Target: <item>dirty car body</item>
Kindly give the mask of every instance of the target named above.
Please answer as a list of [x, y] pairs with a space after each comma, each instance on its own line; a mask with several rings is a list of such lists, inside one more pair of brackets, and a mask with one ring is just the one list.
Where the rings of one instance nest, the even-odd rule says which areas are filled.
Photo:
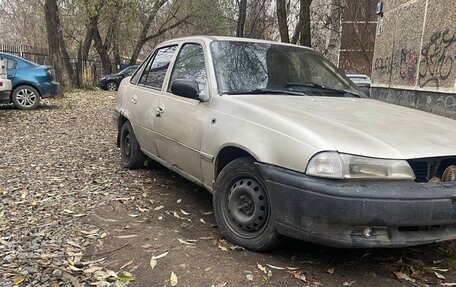
[[213, 193], [215, 216], [223, 234], [233, 242], [254, 250], [262, 250], [272, 247], [282, 235], [335, 247], [399, 247], [456, 239], [456, 146], [455, 120], [366, 98], [353, 83], [316, 52], [307, 48], [258, 40], [218, 37], [188, 37], [162, 43], [144, 62], [133, 76], [122, 81], [113, 117], [125, 167], [141, 167], [146, 156], [162, 164]]

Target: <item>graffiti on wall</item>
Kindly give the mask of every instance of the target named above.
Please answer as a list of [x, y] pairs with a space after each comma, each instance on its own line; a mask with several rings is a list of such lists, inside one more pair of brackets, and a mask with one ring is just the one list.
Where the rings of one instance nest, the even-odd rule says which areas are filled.
[[416, 73], [417, 69], [418, 59], [417, 53], [413, 50], [412, 49], [408, 49], [405, 47], [400, 50], [399, 74], [402, 80], [403, 80], [408, 84], [414, 84], [416, 80]]
[[391, 71], [391, 61], [389, 57], [384, 58], [380, 57], [379, 57], [375, 59], [374, 68], [378, 73], [383, 74]]
[[433, 86], [439, 87], [441, 83], [447, 80], [450, 76], [452, 74], [455, 58], [454, 54], [450, 50], [456, 43], [456, 35], [450, 33], [449, 29], [441, 31], [435, 31], [432, 35], [429, 43], [423, 46], [421, 53], [419, 77], [419, 86], [422, 87], [433, 84]]

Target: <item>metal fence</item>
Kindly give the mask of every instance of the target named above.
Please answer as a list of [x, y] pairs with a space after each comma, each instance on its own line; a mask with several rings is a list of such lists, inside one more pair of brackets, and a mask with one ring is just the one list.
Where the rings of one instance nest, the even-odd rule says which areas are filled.
[[[102, 75], [101, 62], [97, 61], [89, 60], [82, 63], [78, 64], [77, 58], [70, 57], [69, 59], [73, 69], [73, 73], [75, 77], [74, 81], [78, 87], [90, 86], [92, 87], [97, 85], [98, 80]], [[42, 65], [51, 65], [48, 50], [42, 48], [25, 45], [14, 45], [4, 44], [0, 43], [0, 52], [8, 53], [14, 55], [18, 56], [36, 63]]]

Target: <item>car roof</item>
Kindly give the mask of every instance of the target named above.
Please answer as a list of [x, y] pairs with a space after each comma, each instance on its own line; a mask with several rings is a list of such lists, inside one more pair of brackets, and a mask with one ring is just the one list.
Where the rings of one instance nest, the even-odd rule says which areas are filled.
[[234, 41], [241, 42], [258, 43], [271, 44], [287, 46], [298, 47], [314, 51], [314, 49], [304, 46], [299, 46], [292, 44], [280, 42], [265, 40], [249, 38], [232, 37], [222, 36], [218, 36], [198, 35], [200, 36], [195, 36], [183, 37], [170, 40], [161, 43], [159, 46], [167, 45], [172, 44], [176, 44], [181, 42], [202, 41], [209, 43], [216, 41]]
[[29, 60], [23, 58], [16, 55], [11, 54], [3, 52], [0, 52], [0, 57], [2, 57], [4, 56], [12, 58], [16, 61], [18, 61], [26, 64], [32, 66], [40, 66], [40, 65]]

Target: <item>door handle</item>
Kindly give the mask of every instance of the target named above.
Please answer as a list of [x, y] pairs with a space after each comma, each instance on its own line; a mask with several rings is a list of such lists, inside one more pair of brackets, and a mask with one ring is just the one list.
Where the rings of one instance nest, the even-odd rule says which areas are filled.
[[132, 100], [131, 100], [133, 104], [136, 104], [137, 102], [137, 96], [135, 95], [133, 95]]
[[157, 106], [156, 111], [156, 117], [161, 117], [161, 116], [163, 113], [165, 109], [166, 108], [162, 105], [158, 105], [160, 106]]

